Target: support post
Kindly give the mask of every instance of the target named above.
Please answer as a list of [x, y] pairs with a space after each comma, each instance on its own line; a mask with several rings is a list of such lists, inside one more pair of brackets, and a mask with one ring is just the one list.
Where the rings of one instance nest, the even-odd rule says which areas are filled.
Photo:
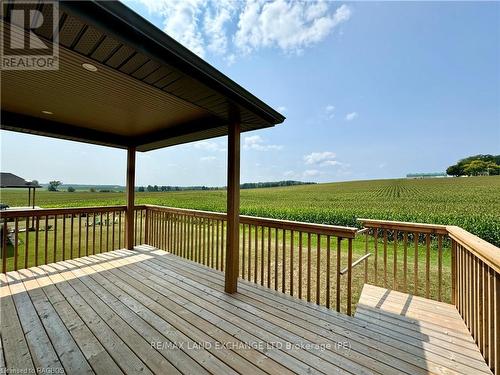
[[237, 290], [237, 282], [239, 271], [239, 217], [240, 195], [240, 123], [236, 122], [231, 126], [229, 126], [228, 137], [228, 166], [227, 189], [227, 228], [225, 282], [225, 292], [234, 294]]
[[134, 209], [135, 203], [134, 199], [135, 191], [135, 158], [136, 150], [135, 146], [129, 146], [127, 152], [127, 165], [126, 188], [127, 207], [125, 224], [126, 238], [126, 248], [132, 250], [134, 246]]

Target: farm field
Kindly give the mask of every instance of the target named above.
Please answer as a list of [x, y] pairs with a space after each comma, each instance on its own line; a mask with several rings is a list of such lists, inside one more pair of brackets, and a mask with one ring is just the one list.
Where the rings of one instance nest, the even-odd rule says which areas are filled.
[[[368, 218], [458, 225], [497, 245], [500, 245], [500, 177], [463, 178], [419, 180], [399, 179], [349, 182], [247, 190], [241, 190], [241, 214], [338, 225], [357, 226], [356, 218], [364, 217]], [[40, 251], [35, 255], [35, 236], [32, 232], [27, 240], [24, 233], [19, 233], [18, 267], [34, 265], [37, 255], [40, 263], [45, 263], [45, 234], [48, 238], [48, 261], [64, 259], [63, 248], [71, 258], [80, 255], [78, 250], [81, 246], [82, 255], [96, 253], [123, 246], [123, 234], [112, 235], [106, 225], [93, 228], [80, 245], [68, 240], [64, 245], [62, 238], [63, 221], [59, 218], [57, 238], [52, 231], [39, 233]], [[225, 191], [215, 190], [211, 191], [197, 191], [137, 193], [137, 203], [216, 211], [225, 211]], [[81, 207], [88, 206], [121, 205], [125, 203], [125, 193], [109, 193], [78, 191], [73, 193], [41, 191], [37, 193], [37, 205], [43, 207]], [[375, 255], [368, 259], [369, 282], [380, 285], [393, 285], [392, 272], [386, 272], [380, 260], [377, 266], [378, 282], [375, 278], [373, 270]], [[11, 206], [25, 206], [27, 199], [25, 191], [5, 189], [1, 191], [0, 201]], [[443, 300], [448, 301], [450, 290], [450, 257], [449, 244], [445, 243], [443, 249]], [[436, 298], [437, 250], [434, 243], [430, 256], [431, 280], [431, 296]], [[353, 300], [356, 301], [364, 281], [364, 266], [353, 269]], [[357, 259], [365, 254], [365, 236], [361, 236], [353, 242], [353, 258]], [[419, 246], [419, 279], [423, 280], [425, 267], [425, 245]], [[7, 264], [9, 270], [14, 268], [14, 249], [9, 246]], [[413, 267], [409, 266], [407, 290], [413, 290]], [[392, 243], [386, 256], [389, 270], [394, 261]], [[403, 269], [401, 243], [398, 248], [397, 269]], [[369, 236], [368, 251], [374, 253], [373, 237]], [[73, 229], [86, 233], [86, 226], [81, 224]], [[379, 260], [385, 256], [380, 242], [378, 252]], [[414, 259], [414, 250], [410, 247], [407, 254], [409, 259]], [[71, 238], [68, 220], [66, 226], [66, 239]], [[418, 288], [420, 296], [424, 291], [424, 284], [420, 283]], [[321, 243], [321, 249], [325, 251], [326, 243]], [[293, 264], [296, 269], [298, 262], [296, 258]], [[315, 259], [313, 253], [312, 265], [314, 269]], [[100, 241], [102, 231], [105, 240]], [[346, 265], [346, 259], [342, 259], [342, 264]], [[322, 289], [322, 300], [326, 297]], [[290, 243], [290, 239], [286, 237], [286, 243]], [[290, 262], [288, 252], [286, 262]], [[25, 264], [26, 253], [29, 258]]]
[[[500, 247], [500, 175], [487, 177], [455, 178], [416, 180], [399, 179], [359, 181], [275, 188], [241, 190], [241, 214], [336, 225], [357, 226], [356, 218], [366, 218], [457, 225]], [[209, 191], [155, 192], [136, 193], [137, 204], [150, 204], [224, 212], [226, 191], [214, 190]], [[107, 205], [120, 205], [125, 203], [125, 193], [107, 193], [78, 191], [73, 193], [61, 192], [51, 192], [39, 190], [37, 194], [37, 205], [43, 207], [77, 207]], [[24, 191], [3, 189], [0, 193], [0, 202], [13, 206], [26, 206], [27, 197]]]

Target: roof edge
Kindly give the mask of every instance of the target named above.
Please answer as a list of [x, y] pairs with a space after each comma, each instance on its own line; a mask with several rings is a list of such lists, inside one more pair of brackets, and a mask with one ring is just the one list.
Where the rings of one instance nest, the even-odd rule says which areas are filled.
[[274, 124], [282, 123], [286, 118], [281, 114], [192, 52], [125, 5], [117, 1], [61, 1], [60, 4], [62, 9], [83, 19], [91, 24], [95, 24], [104, 31], [113, 35], [119, 40], [124, 40], [134, 48], [146, 54], [152, 58], [177, 67], [184, 71], [188, 71], [194, 78], [207, 85], [215, 88], [238, 104], [243, 106], [261, 116], [266, 120]]

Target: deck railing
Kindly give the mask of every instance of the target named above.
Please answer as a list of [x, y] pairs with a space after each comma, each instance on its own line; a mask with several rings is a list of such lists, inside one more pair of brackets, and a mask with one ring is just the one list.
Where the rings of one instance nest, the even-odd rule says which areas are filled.
[[[245, 280], [350, 314], [352, 313], [352, 300], [362, 283], [369, 283], [408, 293], [455, 304], [492, 371], [498, 375], [500, 366], [500, 249], [457, 227], [438, 225], [363, 219], [358, 219], [363, 229], [262, 218], [242, 215], [240, 219], [240, 240], [239, 277]], [[1, 247], [1, 268], [3, 272], [119, 249], [125, 246], [125, 206], [0, 211]], [[177, 255], [219, 270], [224, 270], [226, 251], [226, 215], [221, 213], [144, 205], [134, 207], [134, 243], [151, 245]]]
[[2, 258], [1, 268], [3, 272], [45, 264], [118, 249], [124, 247], [125, 206], [110, 206], [108, 207], [66, 208], [0, 211], [0, 223]]
[[452, 278], [450, 273], [453, 254], [449, 245], [447, 226], [439, 225], [364, 219], [357, 220], [367, 229], [364, 233], [365, 237], [365, 252], [373, 254], [370, 259], [365, 262], [365, 281], [371, 284], [441, 301], [450, 302], [452, 297]]
[[[500, 249], [457, 226], [450, 226], [366, 219], [357, 220], [366, 228], [365, 247], [367, 253], [373, 252], [371, 260], [365, 262], [365, 282], [429, 298], [454, 304], [461, 315], [471, 334], [494, 374], [500, 374]], [[421, 268], [421, 256], [425, 259]], [[400, 246], [403, 249], [401, 260]]]
[[[240, 278], [310, 301], [352, 314], [352, 243], [357, 231], [353, 228], [263, 218], [241, 215], [240, 220], [240, 247], [239, 274]], [[145, 219], [146, 244], [169, 251], [174, 254], [219, 270], [224, 270], [226, 251], [226, 215], [221, 213], [146, 205], [137, 208], [146, 210]]]
[[490, 368], [494, 374], [500, 374], [500, 249], [470, 233], [456, 226], [447, 226], [448, 232], [452, 242], [452, 251], [455, 255], [452, 271], [454, 280], [456, 280], [453, 292], [453, 301]]

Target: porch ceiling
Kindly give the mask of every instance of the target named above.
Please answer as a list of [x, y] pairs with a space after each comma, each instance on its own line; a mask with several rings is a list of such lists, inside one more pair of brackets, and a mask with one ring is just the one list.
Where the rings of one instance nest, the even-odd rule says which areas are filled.
[[[285, 121], [283, 116], [119, 2], [60, 2], [59, 25], [59, 69], [55, 71], [27, 70], [3, 70], [1, 77], [1, 129], [16, 131], [124, 148], [135, 145], [140, 152], [167, 146], [226, 135], [229, 124], [239, 120], [242, 132], [272, 126]], [[48, 42], [53, 43], [52, 31], [42, 26], [34, 32]], [[98, 67], [95, 73], [81, 67], [84, 62]], [[10, 25], [10, 19], [2, 17], [3, 26]], [[43, 4], [39, 8], [44, 14], [47, 5]], [[41, 111], [49, 111], [53, 114], [45, 114]], [[6, 17], [11, 13], [3, 12]]]

